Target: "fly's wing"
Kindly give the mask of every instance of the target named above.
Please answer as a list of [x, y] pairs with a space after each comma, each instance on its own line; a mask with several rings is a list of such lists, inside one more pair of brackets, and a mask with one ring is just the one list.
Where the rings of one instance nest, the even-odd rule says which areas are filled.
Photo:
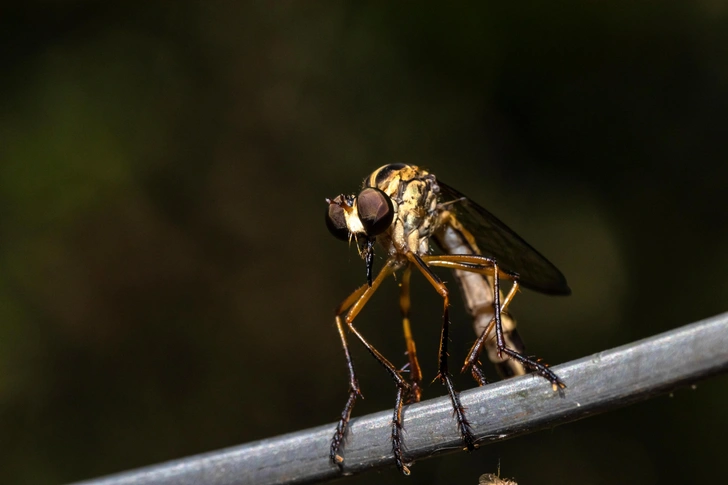
[[571, 291], [563, 274], [549, 261], [495, 216], [454, 189], [438, 181], [441, 203], [448, 203], [446, 207], [453, 214], [466, 231], [470, 232], [478, 247], [472, 249], [482, 255], [495, 259], [502, 271], [516, 278], [520, 285], [543, 293], [557, 295], [569, 295]]

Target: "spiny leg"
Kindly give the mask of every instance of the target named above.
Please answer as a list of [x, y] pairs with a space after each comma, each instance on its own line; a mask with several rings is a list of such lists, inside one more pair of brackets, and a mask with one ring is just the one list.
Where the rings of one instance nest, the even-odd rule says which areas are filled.
[[500, 308], [500, 280], [496, 263], [494, 266], [494, 297], [495, 319], [496, 341], [499, 358], [503, 352], [509, 357], [519, 362], [525, 367], [534, 371], [551, 382], [554, 391], [567, 387], [548, 367], [537, 360], [532, 359], [506, 346], [503, 333]]
[[[353, 321], [386, 277], [393, 273], [397, 268], [396, 261], [390, 260], [369, 287], [365, 286], [364, 291], [358, 294], [359, 289], [346, 300], [337, 313], [337, 325], [341, 325], [341, 315], [348, 309], [343, 320], [349, 328], [373, 356], [388, 372], [397, 385], [397, 394], [392, 426], [392, 445], [395, 462], [399, 470], [407, 476], [410, 472], [404, 462], [401, 436], [402, 422], [402, 409], [405, 396], [409, 394], [411, 387], [407, 381], [403, 378], [395, 366], [370, 344], [366, 340], [353, 325]], [[331, 455], [333, 461], [343, 468], [343, 459], [338, 453], [348, 420], [347, 418], [342, 430], [337, 429], [337, 433], [332, 441]], [[338, 432], [342, 432], [337, 443]]]
[[338, 332], [339, 333], [347, 364], [349, 379], [348, 399], [342, 412], [334, 435], [332, 441], [330, 451], [330, 460], [341, 468], [344, 460], [339, 454], [354, 404], [355, 404], [357, 397], [362, 397], [356, 376], [343, 325], [339, 314], [344, 311], [353, 304], [353, 302], [360, 298], [367, 288], [366, 284], [352, 293], [337, 309], [335, 319]]
[[471, 348], [460, 373], [466, 372], [469, 368], [472, 376], [479, 386], [483, 386], [489, 383], [480, 365], [479, 357], [482, 350], [482, 345], [486, 336], [492, 331], [495, 325], [495, 321], [493, 318], [489, 324], [476, 341]]
[[332, 439], [330, 450], [330, 460], [342, 469], [344, 460], [339, 453], [345, 436], [353, 407], [358, 396], [362, 396], [355, 373], [343, 323], [342, 316], [346, 312], [346, 324], [351, 328], [351, 321], [360, 311], [385, 278], [393, 273], [396, 268], [388, 263], [380, 272], [370, 286], [366, 284], [356, 290], [339, 305], [336, 310], [335, 319], [345, 356], [349, 374], [349, 393], [347, 401], [339, 419], [336, 430]]
[[[487, 383], [482, 370], [479, 365], [479, 357], [482, 351], [483, 346], [495, 325], [495, 315], [474, 343], [469, 351], [461, 371], [464, 372], [470, 369], [471, 373], [478, 384], [482, 386]], [[500, 307], [501, 318], [518, 290], [518, 284], [516, 280]]]
[[[493, 334], [489, 334], [488, 338], [485, 341], [485, 347], [488, 358], [495, 367], [499, 375], [503, 378], [508, 378], [527, 374], [529, 370], [519, 362], [508, 357], [499, 357], [496, 341]], [[501, 320], [503, 331], [504, 341], [508, 347], [522, 354], [525, 354], [525, 345], [519, 334], [514, 317], [505, 310], [509, 302], [505, 302], [501, 304]], [[512, 298], [517, 291], [520, 290], [518, 280], [514, 280], [517, 290], [511, 289], [506, 299]], [[494, 276], [488, 276], [489, 288], [493, 288], [494, 284]], [[495, 323], [494, 313], [491, 308], [492, 317], [491, 322]], [[503, 302], [503, 292], [501, 290], [498, 294]], [[501, 279], [503, 275], [501, 272]]]
[[405, 475], [410, 475], [410, 470], [405, 464], [403, 459], [402, 442], [402, 412], [404, 401], [404, 394], [410, 392], [404, 387], [398, 385], [392, 421], [392, 430], [391, 434], [392, 444], [392, 449], [397, 468]]
[[[491, 330], [486, 333], [486, 338], [480, 352], [482, 355], [484, 349], [488, 358], [503, 379], [526, 374], [528, 370], [523, 365], [507, 356], [499, 357], [494, 334], [490, 333], [494, 326], [495, 319], [493, 283], [494, 277], [492, 269], [484, 274], [474, 272], [470, 270], [457, 270], [453, 271], [461, 287], [467, 308], [473, 319], [474, 329], [478, 338], [492, 324]], [[519, 335], [515, 318], [506, 309], [507, 304], [501, 304], [501, 319], [505, 342], [508, 347], [521, 353], [525, 353], [525, 346]], [[480, 385], [485, 383], [480, 366], [480, 360], [476, 359], [476, 364], [469, 368]], [[518, 285], [518, 279], [500, 270], [500, 278], [512, 279]], [[503, 290], [499, 294], [502, 302], [504, 298]]]
[[411, 390], [410, 394], [406, 398], [406, 403], [416, 402], [420, 401], [422, 391], [421, 387], [422, 373], [419, 364], [416, 351], [416, 346], [412, 334], [409, 316], [410, 310], [410, 290], [411, 266], [408, 265], [403, 272], [400, 284], [400, 295], [399, 300], [403, 324], [403, 329], [406, 342], [410, 376]]
[[[434, 266], [446, 267], [457, 270], [479, 273], [493, 277], [494, 309], [494, 318], [495, 322], [497, 357], [501, 357], [504, 352], [507, 357], [518, 362], [526, 368], [534, 371], [551, 382], [554, 390], [566, 388], [565, 384], [545, 365], [520, 353], [514, 349], [506, 347], [500, 309], [504, 310], [510, 303], [518, 288], [517, 281], [514, 281], [514, 285], [501, 307], [500, 298], [500, 282], [501, 272], [496, 261], [492, 258], [480, 255], [439, 255], [424, 258], [427, 263]], [[486, 334], [490, 332], [490, 324], [483, 333]], [[476, 381], [483, 373], [479, 376], [474, 374]], [[502, 276], [509, 277], [506, 273]]]
[[[494, 270], [492, 259], [480, 255], [466, 254], [464, 255], [449, 255], [427, 256], [423, 258], [430, 265], [453, 269], [456, 274], [465, 272], [471, 273], [477, 278], [478, 284], [484, 285], [488, 295], [487, 305], [474, 311], [483, 310], [481, 315], [473, 314], [476, 319], [492, 312], [492, 284], [488, 284], [483, 278], [492, 279]], [[478, 359], [486, 338], [494, 328], [495, 322], [494, 317], [490, 317], [489, 323], [485, 325], [478, 339], [472, 346], [461, 372], [470, 369], [472, 376], [481, 387], [488, 382], [479, 364]], [[512, 296], [509, 292], [509, 296], [504, 304], [504, 310]], [[466, 276], [459, 276], [462, 285]], [[472, 281], [466, 283], [472, 285]], [[479, 288], [477, 293], [481, 293]]]
[[466, 418], [464, 409], [459, 398], [459, 393], [455, 390], [448, 367], [448, 356], [447, 347], [449, 340], [449, 293], [446, 287], [440, 278], [434, 274], [425, 261], [416, 254], [412, 252], [408, 252], [407, 257], [422, 273], [433, 286], [443, 299], [443, 322], [440, 340], [439, 355], [439, 370], [436, 379], [439, 379], [446, 387], [452, 403], [461, 437], [468, 450], [471, 451], [477, 447], [472, 430]]
[[365, 339], [351, 323], [349, 314], [348, 313], [346, 318], [349, 328], [357, 337], [378, 362], [386, 369], [394, 381], [397, 388], [397, 393], [392, 425], [392, 448], [397, 468], [404, 474], [408, 476], [410, 472], [403, 459], [403, 447], [401, 438], [402, 420], [402, 409], [404, 402], [404, 397], [411, 392], [411, 386], [401, 375], [394, 365], [369, 343]]

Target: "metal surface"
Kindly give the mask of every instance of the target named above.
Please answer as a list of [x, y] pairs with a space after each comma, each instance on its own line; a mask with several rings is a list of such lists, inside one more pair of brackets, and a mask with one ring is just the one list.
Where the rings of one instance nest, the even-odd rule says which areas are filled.
[[[462, 401], [480, 445], [555, 426], [651, 397], [720, 373], [728, 371], [728, 312], [720, 315], [646, 339], [553, 368], [569, 387], [559, 395], [541, 378], [529, 375], [503, 381], [461, 393]], [[330, 440], [335, 424], [315, 428], [80, 483], [87, 485], [127, 485], [180, 484], [217, 485], [315, 483], [339, 477], [341, 472], [329, 460]], [[452, 424], [452, 407], [447, 396], [406, 407], [404, 417], [405, 428], [404, 441], [409, 459], [421, 459], [449, 452], [460, 452], [462, 443], [456, 428]], [[352, 419], [345, 446], [346, 472], [355, 473], [394, 465], [390, 438], [392, 412], [388, 411]]]

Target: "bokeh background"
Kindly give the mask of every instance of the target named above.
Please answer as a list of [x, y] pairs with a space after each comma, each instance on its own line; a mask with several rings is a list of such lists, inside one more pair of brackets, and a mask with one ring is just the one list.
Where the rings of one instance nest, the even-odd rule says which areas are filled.
[[[411, 2], [103, 2], [67, 1], [10, 2], [0, 15], [0, 484], [57, 484], [101, 475], [333, 422], [346, 400], [347, 375], [332, 315], [333, 307], [364, 280], [364, 266], [353, 249], [331, 237], [323, 224], [324, 198], [356, 190], [365, 176], [383, 163], [402, 162], [421, 164], [499, 216], [563, 270], [574, 292], [570, 298], [550, 298], [525, 290], [512, 307], [529, 350], [556, 365], [728, 310], [728, 195], [728, 6], [720, 0], [681, 2], [475, 2], [449, 7]], [[406, 480], [394, 469], [352, 478], [348, 483], [476, 484], [479, 474], [497, 471], [522, 483], [602, 484], [719, 483], [724, 476], [727, 381], [724, 377], [625, 409], [466, 453], [419, 462]], [[388, 282], [359, 318], [359, 328], [393, 361], [405, 363], [395, 282]], [[415, 278], [413, 320], [426, 376], [434, 376], [441, 301], [423, 279]], [[353, 350], [366, 400], [356, 405], [356, 415], [392, 408], [394, 388], [384, 371], [356, 344]], [[460, 362], [475, 335], [457, 296], [454, 309], [453, 359]], [[431, 385], [425, 397], [444, 395], [439, 385]], [[473, 386], [462, 376], [460, 389]]]

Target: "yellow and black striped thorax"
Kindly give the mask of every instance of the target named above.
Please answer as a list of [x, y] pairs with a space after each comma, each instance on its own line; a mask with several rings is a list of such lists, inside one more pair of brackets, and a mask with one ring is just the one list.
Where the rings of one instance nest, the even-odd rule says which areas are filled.
[[395, 213], [390, 229], [378, 239], [381, 244], [389, 250], [390, 254], [411, 250], [421, 255], [429, 252], [429, 239], [437, 228], [439, 216], [438, 202], [439, 188], [435, 176], [425, 170], [414, 165], [404, 164], [390, 164], [381, 167], [373, 172], [364, 182], [364, 186], [377, 188], [391, 198]]

